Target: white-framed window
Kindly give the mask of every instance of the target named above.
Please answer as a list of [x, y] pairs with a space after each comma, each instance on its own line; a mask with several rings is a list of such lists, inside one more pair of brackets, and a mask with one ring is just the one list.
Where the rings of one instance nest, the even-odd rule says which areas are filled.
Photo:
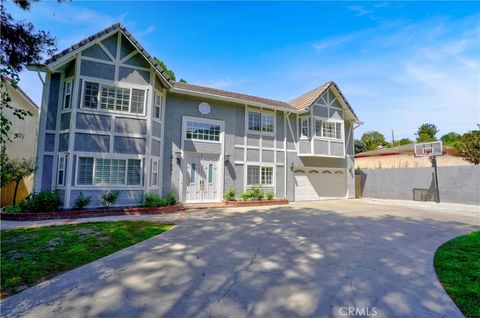
[[308, 138], [310, 134], [310, 119], [307, 117], [303, 117], [305, 118], [300, 118], [300, 136], [306, 138], [304, 137]]
[[60, 186], [64, 186], [65, 180], [65, 175], [66, 159], [64, 155], [60, 155], [58, 159], [58, 166], [57, 181], [57, 185]]
[[85, 81], [83, 88], [83, 97], [82, 108], [98, 109], [110, 111], [125, 112], [136, 114], [144, 114], [146, 95], [146, 91], [142, 89], [124, 87], [102, 84], [90, 81]]
[[251, 131], [257, 132], [274, 133], [274, 114], [261, 113], [261, 112], [248, 111], [248, 130]]
[[79, 157], [78, 166], [77, 185], [141, 185], [141, 159], [110, 159], [86, 157]]
[[320, 119], [316, 119], [315, 122], [315, 133], [317, 137], [330, 138], [335, 139], [342, 140], [343, 136], [342, 131], [342, 123], [340, 122], [335, 122], [322, 120]]
[[93, 181], [93, 174], [94, 158], [88, 157], [79, 157], [78, 163], [77, 180], [77, 185], [92, 185]]
[[153, 118], [159, 120], [161, 120], [161, 114], [162, 100], [162, 96], [157, 92], [155, 92], [155, 95], [153, 109]]
[[64, 88], [63, 108], [63, 110], [69, 109], [71, 108], [72, 96], [72, 87], [73, 83], [72, 79], [70, 79], [65, 81]]
[[159, 164], [158, 160], [152, 160], [151, 173], [151, 186], [158, 186], [158, 164]]
[[221, 128], [219, 124], [210, 123], [206, 122], [192, 121], [188, 120], [186, 124], [186, 133], [185, 138], [191, 140], [209, 141], [220, 142], [220, 132]]
[[258, 185], [265, 186], [272, 186], [273, 184], [273, 167], [269, 166], [260, 166], [250, 165], [248, 166], [247, 167], [247, 185], [250, 186]]

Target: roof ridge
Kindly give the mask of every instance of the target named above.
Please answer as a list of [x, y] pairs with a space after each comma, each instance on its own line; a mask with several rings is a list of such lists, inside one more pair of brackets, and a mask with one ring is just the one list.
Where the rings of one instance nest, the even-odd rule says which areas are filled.
[[312, 93], [320, 88], [327, 86], [330, 86], [335, 81], [331, 80], [327, 82], [310, 90], [303, 94], [289, 101], [289, 103], [291, 103], [311, 93]]
[[289, 104], [288, 102], [266, 97], [255, 95], [248, 93], [244, 93], [235, 91], [220, 89], [213, 87], [202, 85], [187, 83], [179, 82], [175, 82], [175, 85], [180, 84], [180, 86], [183, 85], [195, 86], [197, 87], [210, 89], [215, 90], [222, 92], [229, 93], [244, 95], [254, 97], [260, 98], [266, 100], [270, 100], [275, 102], [279, 102], [287, 104]]

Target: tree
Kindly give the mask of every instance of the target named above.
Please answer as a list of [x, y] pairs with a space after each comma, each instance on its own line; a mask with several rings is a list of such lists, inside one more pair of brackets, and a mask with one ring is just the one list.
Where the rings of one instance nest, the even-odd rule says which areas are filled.
[[411, 144], [414, 142], [408, 138], [403, 138], [399, 140], [389, 144], [388, 145], [389, 148], [394, 147], [402, 146], [403, 145]]
[[440, 139], [444, 145], [450, 146], [457, 147], [459, 141], [462, 137], [463, 136], [459, 134], [454, 132], [449, 132], [441, 137]]
[[480, 165], [480, 130], [472, 130], [472, 131], [465, 133], [458, 142], [459, 156], [463, 157], [467, 161], [475, 165]]
[[383, 146], [387, 144], [384, 135], [377, 131], [370, 131], [365, 133], [364, 133], [361, 138], [361, 139], [364, 143], [367, 150], [373, 150], [377, 149], [378, 146]]
[[416, 134], [417, 138], [416, 137], [417, 142], [428, 142], [437, 140], [436, 138], [436, 134], [437, 134], [439, 130], [437, 129], [436, 125], [427, 123], [423, 123], [418, 129]]
[[186, 83], [188, 82], [184, 79], [182, 78], [178, 81], [182, 83]]
[[[6, 116], [7, 112], [11, 112], [13, 116], [21, 120], [27, 116], [31, 115], [28, 111], [15, 107], [12, 103], [7, 88], [7, 80], [16, 89], [19, 81], [18, 73], [27, 65], [42, 62], [42, 54], [52, 55], [55, 50], [55, 40], [47, 31], [35, 31], [32, 23], [23, 21], [15, 21], [11, 15], [6, 11], [4, 1], [2, 0], [0, 15], [1, 19], [0, 59], [0, 89], [1, 93], [0, 102], [0, 143], [3, 152], [3, 147], [6, 141], [12, 141], [12, 138], [17, 138], [21, 136], [10, 136], [10, 132], [12, 125], [11, 120]], [[13, 0], [21, 9], [28, 10], [30, 9], [31, 0]]]
[[176, 79], [176, 77], [174, 71], [168, 68], [166, 64], [161, 60], [155, 57], [154, 58], [154, 59], [157, 64], [157, 66], [159, 66], [171, 79], [175, 81]]
[[29, 176], [36, 171], [35, 163], [33, 159], [26, 159], [14, 160], [10, 161], [7, 159], [2, 168], [1, 175], [2, 173], [2, 186], [11, 181], [15, 181], [15, 186], [13, 200], [13, 205], [17, 204], [16, 203], [16, 199], [19, 185], [24, 178]]
[[367, 149], [364, 142], [361, 140], [355, 139], [354, 142], [354, 153], [356, 154], [361, 153], [367, 151]]

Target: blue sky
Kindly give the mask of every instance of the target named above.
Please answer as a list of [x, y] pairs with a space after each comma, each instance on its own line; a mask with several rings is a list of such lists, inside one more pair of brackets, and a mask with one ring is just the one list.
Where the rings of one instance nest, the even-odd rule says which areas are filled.
[[[329, 80], [336, 81], [364, 124], [355, 132], [358, 139], [364, 131], [378, 130], [390, 138], [392, 128], [396, 138], [413, 137], [417, 127], [424, 122], [434, 123], [439, 127], [441, 135], [450, 131], [464, 132], [475, 128], [480, 119], [480, 4], [476, 2], [252, 2], [245, 3], [225, 2], [126, 2], [77, 1], [59, 4], [50, 0], [32, 4], [31, 12], [23, 12], [10, 5], [6, 7], [15, 17], [32, 21], [36, 27], [50, 31], [57, 39], [57, 48], [62, 49], [116, 22], [122, 22], [150, 53], [165, 61], [178, 77], [192, 83], [257, 95], [287, 101]], [[41, 96], [41, 85], [35, 73], [23, 72], [20, 86], [39, 103]]]

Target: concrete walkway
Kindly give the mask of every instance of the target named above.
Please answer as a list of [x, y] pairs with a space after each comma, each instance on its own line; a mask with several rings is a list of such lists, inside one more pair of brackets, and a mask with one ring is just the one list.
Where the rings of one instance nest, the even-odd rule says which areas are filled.
[[366, 200], [340, 200], [303, 203], [257, 209], [233, 209], [200, 211], [185, 214], [186, 219], [172, 230], [67, 273], [3, 300], [1, 304], [2, 317], [212, 317], [344, 317], [350, 307], [365, 314], [375, 312], [377, 317], [463, 317], [459, 311], [441, 287], [436, 277], [432, 264], [435, 251], [442, 243], [457, 236], [480, 229], [480, 218], [476, 212], [454, 213], [445, 209], [405, 206], [391, 202], [370, 202]]

